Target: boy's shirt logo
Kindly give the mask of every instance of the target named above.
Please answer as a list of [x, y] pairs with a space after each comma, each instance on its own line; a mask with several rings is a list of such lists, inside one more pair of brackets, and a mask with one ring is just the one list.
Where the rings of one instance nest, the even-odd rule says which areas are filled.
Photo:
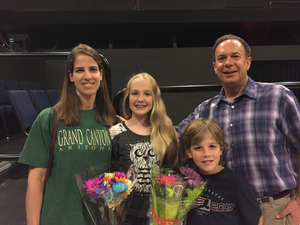
[[200, 196], [199, 196], [195, 204], [195, 207], [197, 207], [202, 210], [206, 211], [210, 211], [211, 207], [210, 208], [211, 204], [211, 200], [206, 198], [204, 198]]
[[[207, 198], [200, 196], [199, 196], [195, 204], [196, 210], [208, 213], [212, 211], [217, 212], [224, 213], [232, 211], [235, 207], [235, 204], [233, 203], [228, 203], [212, 201], [209, 197]], [[217, 198], [221, 200], [222, 202], [223, 198]]]

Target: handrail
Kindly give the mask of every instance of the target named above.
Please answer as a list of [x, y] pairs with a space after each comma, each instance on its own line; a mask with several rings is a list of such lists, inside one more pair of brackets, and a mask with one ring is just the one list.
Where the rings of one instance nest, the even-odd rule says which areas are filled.
[[[160, 89], [162, 93], [169, 93], [188, 92], [192, 92], [211, 91], [220, 91], [223, 85], [219, 84], [214, 84], [212, 85], [189, 85], [169, 86], [160, 86]], [[113, 99], [113, 104], [115, 108], [117, 114], [119, 115], [120, 113], [119, 105], [121, 100], [123, 97], [125, 91], [125, 87], [117, 93]], [[274, 84], [277, 84], [282, 85], [290, 89], [295, 89], [300, 88], [300, 82], [274, 82]]]
[[[220, 90], [222, 87], [223, 86], [219, 84], [216, 84], [212, 85], [189, 85], [169, 86], [160, 86], [161, 93], [169, 93], [186, 92], [190, 92], [209, 91], [220, 91]], [[117, 114], [119, 115], [120, 113], [119, 104], [121, 100], [123, 97], [125, 90], [125, 88], [123, 88], [117, 93], [113, 99], [113, 104]]]
[[[223, 86], [219, 84], [216, 84], [212, 85], [190, 85], [170, 86], [161, 86], [160, 88], [162, 93], [171, 93], [186, 92], [190, 92], [211, 91], [220, 91], [220, 90]], [[125, 87], [124, 89], [120, 90], [113, 99], [113, 104], [115, 108], [117, 114], [120, 114], [119, 105], [120, 102], [123, 97], [125, 91]], [[284, 86], [290, 89], [299, 89], [300, 87], [300, 82], [274, 82], [275, 84], [279, 84]], [[15, 160], [19, 159], [20, 155], [21, 154], [0, 154], [0, 159], [3, 160]]]
[[20, 154], [0, 154], [0, 159], [4, 161], [14, 161], [19, 159], [20, 158]]
[[275, 5], [278, 4], [278, 5], [283, 4], [288, 4], [286, 5], [291, 4], [289, 5], [296, 4], [300, 4], [300, 1], [295, 0], [293, 1], [285, 1], [287, 0], [283, 1], [277, 0], [275, 1], [270, 1], [269, 4], [269, 8], [272, 8], [272, 5], [275, 4]]

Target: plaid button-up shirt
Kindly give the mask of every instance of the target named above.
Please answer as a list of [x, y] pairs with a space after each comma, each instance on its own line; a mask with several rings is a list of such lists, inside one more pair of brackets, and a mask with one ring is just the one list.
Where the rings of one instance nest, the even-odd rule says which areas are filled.
[[225, 140], [230, 148], [227, 157], [227, 166], [233, 170], [242, 174], [249, 180], [253, 187], [257, 197], [267, 196], [271, 196], [284, 190], [289, 190], [297, 187], [297, 174], [299, 163], [300, 137], [300, 108], [299, 103], [293, 92], [283, 86], [266, 83], [255, 82], [249, 77], [246, 88], [240, 96], [234, 99], [232, 103], [226, 99], [223, 87], [220, 94], [202, 103], [185, 119], [175, 128], [180, 139], [187, 124], [193, 120], [200, 117], [209, 118], [216, 120], [222, 129], [224, 134]]

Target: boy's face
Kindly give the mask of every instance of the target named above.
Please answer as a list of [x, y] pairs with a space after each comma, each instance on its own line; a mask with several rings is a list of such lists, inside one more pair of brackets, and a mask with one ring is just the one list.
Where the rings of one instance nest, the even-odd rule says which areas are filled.
[[202, 174], [209, 175], [211, 175], [219, 172], [222, 168], [219, 164], [220, 160], [220, 156], [222, 155], [223, 148], [219, 145], [210, 132], [209, 132], [204, 135], [204, 136], [202, 140], [195, 144], [191, 146], [190, 150], [186, 148], [186, 152], [189, 157], [193, 159], [194, 163], [198, 166], [199, 170]]

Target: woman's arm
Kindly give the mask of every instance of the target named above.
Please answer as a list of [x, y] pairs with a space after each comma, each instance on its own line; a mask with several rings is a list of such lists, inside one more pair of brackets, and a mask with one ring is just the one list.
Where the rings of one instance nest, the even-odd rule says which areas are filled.
[[26, 207], [27, 225], [39, 225], [40, 223], [40, 217], [42, 204], [43, 196], [43, 188], [46, 171], [48, 169], [44, 168], [30, 166], [29, 171], [27, 188], [26, 197]]

